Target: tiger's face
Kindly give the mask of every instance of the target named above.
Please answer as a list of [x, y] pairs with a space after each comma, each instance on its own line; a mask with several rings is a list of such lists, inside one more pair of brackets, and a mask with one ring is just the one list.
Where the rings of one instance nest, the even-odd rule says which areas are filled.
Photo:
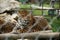
[[22, 10], [21, 12], [20, 10], [18, 14], [19, 16], [20, 25], [24, 27], [27, 26], [25, 27], [30, 26], [32, 25], [34, 21], [34, 17], [27, 11], [26, 10]]

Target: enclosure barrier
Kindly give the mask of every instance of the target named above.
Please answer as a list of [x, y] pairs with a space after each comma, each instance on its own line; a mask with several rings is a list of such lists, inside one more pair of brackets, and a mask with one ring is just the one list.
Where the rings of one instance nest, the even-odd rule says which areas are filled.
[[28, 33], [16, 34], [12, 34], [8, 33], [4, 34], [0, 34], [0, 38], [11, 37], [9, 38], [17, 39], [23, 37], [26, 39], [31, 39], [29, 38], [35, 39], [38, 34], [39, 36], [39, 38], [51, 38], [49, 37], [55, 38], [59, 38], [60, 34], [59, 32], [53, 32], [45, 31], [41, 31], [39, 32], [33, 32], [35, 33], [31, 32], [33, 33]]
[[51, 9], [56, 10], [60, 10], [59, 8], [42, 8], [44, 9], [40, 8], [34, 8], [36, 9], [32, 8], [19, 8], [21, 9], [32, 10], [50, 10]]

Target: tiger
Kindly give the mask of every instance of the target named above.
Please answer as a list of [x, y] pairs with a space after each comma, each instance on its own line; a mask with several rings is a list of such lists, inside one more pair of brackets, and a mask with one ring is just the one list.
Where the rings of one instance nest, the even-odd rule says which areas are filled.
[[22, 10], [21, 10], [17, 13], [18, 17], [17, 23], [18, 21], [19, 26], [15, 27], [12, 32], [14, 32], [14, 29], [17, 33], [21, 33], [32, 32], [36, 32], [46, 30], [51, 30], [52, 28], [48, 23], [48, 21], [42, 16], [37, 16], [39, 17], [34, 16], [30, 13], [28, 12], [30, 11], [28, 11], [24, 9]]

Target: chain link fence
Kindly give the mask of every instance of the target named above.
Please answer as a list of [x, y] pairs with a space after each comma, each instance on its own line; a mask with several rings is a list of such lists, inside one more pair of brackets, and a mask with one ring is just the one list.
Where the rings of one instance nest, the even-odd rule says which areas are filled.
[[[28, 25], [28, 22], [30, 22], [28, 20], [26, 21], [26, 20], [22, 19], [21, 15], [19, 16], [19, 14], [18, 14], [18, 19], [17, 19], [17, 22], [15, 22], [15, 25], [13, 29], [12, 32], [9, 33], [0, 34], [0, 38], [1, 38], [1, 40], [60, 40], [60, 33], [59, 32], [60, 32], [60, 26], [58, 26], [58, 23], [60, 24], [59, 22], [60, 22], [60, 9], [59, 8], [54, 8], [54, 5], [56, 1], [54, 0], [52, 1], [52, 0], [49, 2], [52, 8], [47, 7], [45, 8], [45, 7], [43, 7], [43, 4], [41, 3], [39, 5], [37, 9], [34, 9], [35, 6], [34, 7], [31, 7], [31, 9], [28, 8], [28, 9], [25, 8], [26, 10], [29, 10], [29, 14], [23, 18], [27, 18], [32, 15], [31, 14], [33, 15], [33, 10], [42, 10], [42, 12], [41, 11], [42, 15], [41, 16], [34, 16], [34, 18], [37, 18], [35, 19], [36, 22], [30, 28], [28, 28], [28, 30], [26, 29], [27, 30], [25, 33], [23, 32], [23, 33], [16, 33], [17, 32], [17, 29], [23, 29], [26, 26]], [[38, 31], [38, 32], [31, 32], [34, 27], [39, 24], [40, 21], [41, 23], [45, 21], [46, 18], [49, 21], [48, 24], [45, 26], [44, 27], [42, 26], [43, 28], [42, 28], [42, 31]], [[9, 15], [8, 16], [5, 16], [5, 19], [4, 19], [6, 22], [0, 26], [0, 29], [8, 23], [12, 21], [14, 21], [13, 18], [12, 18], [13, 16], [12, 17]], [[44, 13], [46, 9], [48, 11], [48, 15], [47, 15]], [[52, 30], [46, 30], [46, 28], [48, 28], [48, 27], [50, 28], [50, 27], [52, 27]], [[44, 20], [44, 21], [41, 22], [41, 19]], [[56, 22], [56, 24], [52, 22]], [[14, 17], [17, 15], [14, 15]], [[20, 10], [24, 8], [22, 8]], [[41, 16], [43, 16], [42, 18]], [[43, 23], [42, 25], [44, 25]], [[23, 31], [25, 31], [24, 29]], [[41, 6], [41, 8], [40, 7]], [[24, 25], [22, 26], [22, 25]], [[36, 0], [37, 1], [37, 0]], [[40, 1], [41, 1], [41, 0]], [[39, 1], [38, 1], [39, 2]], [[54, 12], [53, 12], [54, 11]], [[56, 14], [55, 13], [56, 13]], [[12, 20], [11, 19], [12, 19]], [[56, 21], [57, 21], [57, 22]], [[57, 24], [57, 25], [56, 25]], [[11, 26], [12, 26], [12, 25]], [[56, 26], [55, 25], [56, 25]], [[54, 26], [55, 26], [55, 27]], [[39, 29], [39, 28], [38, 28]], [[54, 32], [55, 31], [55, 32]]]

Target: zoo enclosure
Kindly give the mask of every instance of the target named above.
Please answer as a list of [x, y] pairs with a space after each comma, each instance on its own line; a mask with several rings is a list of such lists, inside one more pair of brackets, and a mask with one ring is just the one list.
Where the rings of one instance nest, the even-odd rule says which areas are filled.
[[[36, 32], [36, 33], [27, 33], [25, 34], [24, 32], [23, 34], [8, 34], [6, 35], [6, 34], [1, 34], [0, 37], [3, 37], [4, 38], [7, 37], [7, 39], [6, 40], [8, 40], [9, 37], [12, 37], [12, 38], [21, 38], [23, 35], [26, 35], [22, 38], [23, 39], [23, 38], [27, 38], [28, 39], [28, 38], [34, 38], [35, 37], [36, 40], [40, 37], [45, 38], [46, 37], [46, 38], [49, 37], [49, 40], [52, 40], [53, 37], [57, 37], [58, 39], [59, 40], [59, 35], [60, 35], [60, 33], [58, 32], [57, 33], [51, 33], [52, 32], [44, 33], [44, 32], [40, 34], [40, 32]], [[40, 9], [38, 8], [38, 9], [33, 9], [31, 8], [31, 9], [25, 8], [25, 9], [28, 9], [28, 10], [49, 10], [49, 8], [48, 9], [44, 9], [42, 4], [42, 8]], [[58, 9], [53, 8], [54, 10], [60, 10], [59, 8]], [[42, 15], [43, 15], [43, 11], [42, 11]], [[40, 35], [38, 37], [35, 36]], [[48, 34], [47, 36], [46, 34]], [[23, 9], [23, 8], [20, 8]], [[18, 35], [20, 35], [18, 36]], [[44, 34], [44, 35], [43, 34]], [[8, 36], [9, 35], [9, 36]]]

